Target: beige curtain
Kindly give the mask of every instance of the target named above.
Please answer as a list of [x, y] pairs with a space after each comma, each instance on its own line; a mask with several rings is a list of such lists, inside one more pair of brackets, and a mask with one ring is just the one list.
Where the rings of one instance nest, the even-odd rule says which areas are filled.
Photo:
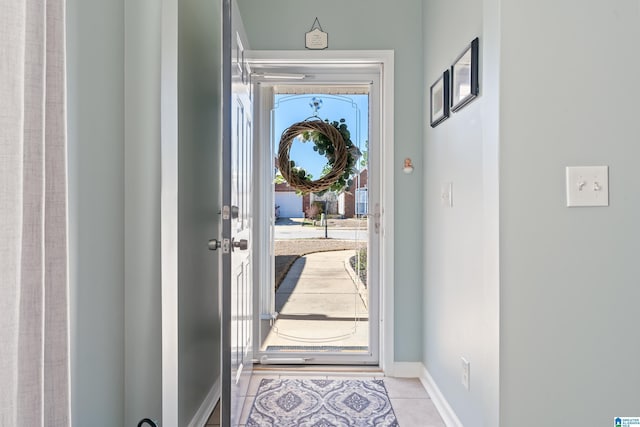
[[67, 264], [66, 152], [64, 0], [0, 0], [0, 426], [69, 426], [69, 348]]

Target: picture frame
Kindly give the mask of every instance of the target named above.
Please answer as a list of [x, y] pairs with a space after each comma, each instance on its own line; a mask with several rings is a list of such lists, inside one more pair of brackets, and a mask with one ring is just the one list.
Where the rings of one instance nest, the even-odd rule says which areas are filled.
[[449, 100], [450, 96], [449, 93], [450, 85], [449, 70], [445, 70], [441, 76], [430, 86], [430, 126], [434, 128], [449, 117], [450, 111]]
[[451, 111], [456, 112], [462, 108], [478, 96], [479, 92], [478, 64], [479, 58], [479, 39], [475, 38], [457, 58], [451, 67]]

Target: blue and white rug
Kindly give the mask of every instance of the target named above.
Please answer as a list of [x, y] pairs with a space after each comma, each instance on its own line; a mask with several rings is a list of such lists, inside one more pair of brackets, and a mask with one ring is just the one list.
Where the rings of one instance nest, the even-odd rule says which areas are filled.
[[335, 380], [283, 379], [262, 379], [246, 424], [247, 427], [389, 427], [397, 427], [398, 424], [385, 387], [382, 380]]

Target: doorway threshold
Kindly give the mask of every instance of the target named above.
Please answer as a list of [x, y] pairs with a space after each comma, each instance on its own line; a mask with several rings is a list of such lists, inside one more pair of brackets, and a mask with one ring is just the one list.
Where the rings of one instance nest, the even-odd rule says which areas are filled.
[[282, 352], [291, 351], [324, 352], [369, 352], [369, 346], [312, 346], [290, 345], [271, 345], [266, 348], [266, 351], [278, 351]]
[[255, 374], [266, 375], [270, 374], [279, 375], [325, 375], [334, 374], [348, 376], [362, 376], [364, 373], [368, 376], [384, 376], [383, 370], [378, 366], [335, 365], [266, 365], [254, 364], [253, 369]]

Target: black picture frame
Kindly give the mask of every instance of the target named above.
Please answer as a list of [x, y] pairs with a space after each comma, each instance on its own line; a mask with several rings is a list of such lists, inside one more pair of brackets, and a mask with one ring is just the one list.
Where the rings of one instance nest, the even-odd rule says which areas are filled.
[[450, 96], [449, 92], [450, 88], [449, 70], [447, 70], [430, 86], [430, 126], [434, 128], [449, 117], [450, 111], [449, 100]]
[[479, 39], [475, 38], [458, 57], [451, 67], [451, 111], [456, 112], [462, 108], [478, 96], [479, 92], [478, 64], [479, 58]]

